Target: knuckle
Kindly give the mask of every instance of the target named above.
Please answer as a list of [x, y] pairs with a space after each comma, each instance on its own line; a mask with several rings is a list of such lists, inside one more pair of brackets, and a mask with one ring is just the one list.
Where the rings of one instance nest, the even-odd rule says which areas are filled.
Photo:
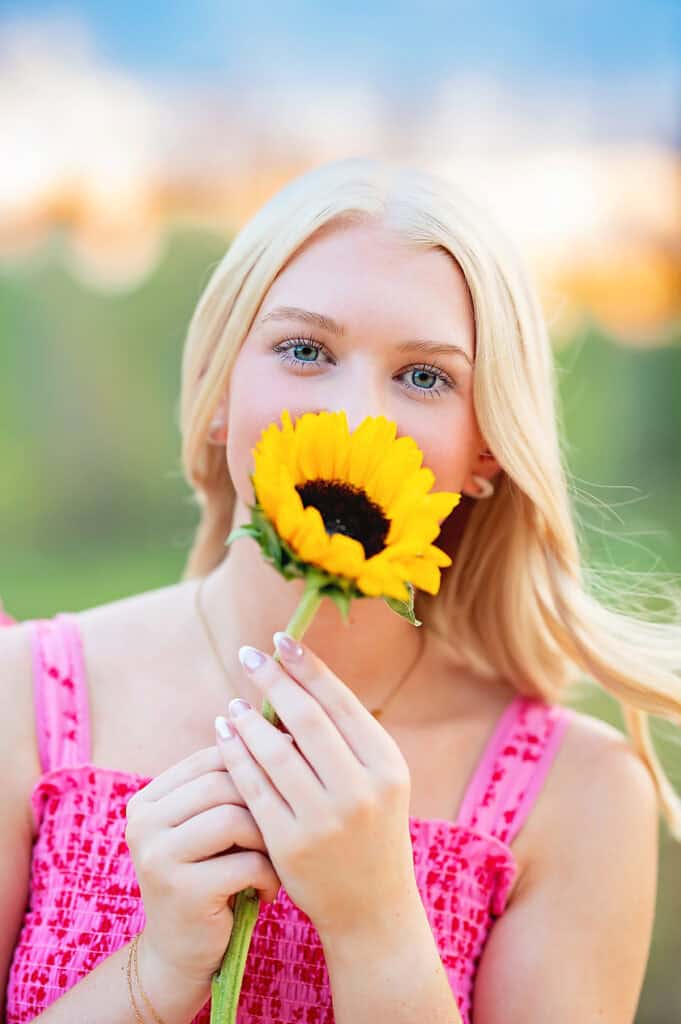
[[380, 802], [379, 794], [369, 793], [363, 793], [353, 802], [351, 818], [357, 818], [361, 820], [373, 816]]
[[[268, 755], [268, 762], [273, 769], [281, 767], [288, 763], [292, 754], [292, 747], [291, 743], [285, 740], [282, 736], [277, 742], [272, 744], [271, 752]], [[257, 799], [257, 793], [255, 795]]]
[[353, 710], [345, 693], [339, 692], [329, 699], [329, 714], [332, 719], [336, 721], [341, 720], [351, 715]]
[[407, 767], [399, 764], [384, 773], [379, 782], [379, 787], [382, 793], [390, 796], [395, 795], [399, 795], [410, 790], [411, 784], [410, 774]]
[[250, 850], [241, 855], [245, 858], [245, 865], [247, 873], [255, 879], [262, 878], [269, 863], [268, 859], [262, 852]]
[[232, 791], [233, 785], [225, 772], [219, 772], [215, 771], [204, 777], [203, 785], [205, 797], [210, 800], [215, 804], [222, 803], [225, 799], [226, 792]]
[[146, 878], [157, 877], [162, 873], [162, 865], [164, 861], [157, 843], [151, 842], [147, 842], [139, 847], [136, 851], [135, 862], [138, 873]]
[[299, 706], [288, 716], [293, 726], [303, 731], [308, 731], [319, 726], [319, 706], [307, 701]]
[[242, 809], [230, 804], [221, 804], [217, 810], [220, 829], [225, 833], [225, 837], [231, 839], [234, 833], [237, 829], [243, 816]]

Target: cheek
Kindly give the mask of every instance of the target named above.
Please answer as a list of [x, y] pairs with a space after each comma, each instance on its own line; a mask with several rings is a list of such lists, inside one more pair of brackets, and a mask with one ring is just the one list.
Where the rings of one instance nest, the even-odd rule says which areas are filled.
[[435, 476], [434, 491], [460, 491], [468, 473], [474, 441], [468, 432], [462, 429], [460, 424], [448, 424], [447, 428], [425, 435], [414, 432], [412, 435], [423, 453], [423, 466], [431, 470]]
[[252, 450], [258, 442], [261, 432], [267, 421], [267, 397], [261, 386], [254, 386], [250, 383], [253, 379], [246, 366], [237, 363], [234, 367], [230, 389], [229, 416], [227, 431], [226, 458], [228, 470], [238, 496], [243, 503], [249, 505], [253, 503], [254, 498], [250, 475], [253, 471], [253, 463]]
[[253, 471], [253, 450], [260, 439], [263, 430], [273, 422], [281, 423], [281, 411], [285, 404], [291, 409], [290, 403], [282, 402], [282, 389], [255, 365], [249, 365], [246, 359], [240, 365], [237, 361], [233, 370], [229, 404], [229, 419], [227, 433], [226, 456], [227, 466], [237, 494], [242, 503], [249, 505], [255, 500], [250, 475]]

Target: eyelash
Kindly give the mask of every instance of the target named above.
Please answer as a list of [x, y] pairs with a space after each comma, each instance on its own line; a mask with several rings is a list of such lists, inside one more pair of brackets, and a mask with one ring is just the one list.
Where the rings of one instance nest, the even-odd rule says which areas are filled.
[[[273, 349], [284, 362], [296, 367], [303, 367], [307, 365], [315, 365], [315, 363], [302, 360], [290, 355], [290, 350], [304, 342], [309, 346], [328, 355], [328, 351], [325, 346], [314, 337], [305, 335], [298, 335], [294, 337], [286, 338]], [[428, 397], [439, 397], [446, 391], [455, 389], [456, 385], [446, 373], [435, 366], [423, 363], [413, 364], [410, 368], [431, 373], [438, 377], [441, 382], [441, 386], [437, 388], [420, 388], [408, 383], [407, 387]]]

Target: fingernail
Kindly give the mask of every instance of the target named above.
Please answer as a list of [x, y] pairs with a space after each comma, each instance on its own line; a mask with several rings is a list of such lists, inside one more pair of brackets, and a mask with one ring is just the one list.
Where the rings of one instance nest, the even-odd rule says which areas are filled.
[[221, 738], [226, 740], [235, 737], [235, 732], [231, 726], [223, 716], [219, 715], [215, 717], [215, 728]]
[[285, 632], [278, 631], [273, 634], [273, 640], [276, 647], [287, 657], [291, 659], [298, 659], [302, 657], [303, 653], [303, 648], [295, 639]]
[[241, 698], [234, 698], [229, 703], [229, 712], [232, 717], [238, 717], [243, 714], [252, 709], [252, 704]]
[[243, 666], [249, 671], [254, 671], [264, 664], [266, 657], [261, 651], [251, 646], [245, 645], [240, 648], [238, 652], [238, 656]]

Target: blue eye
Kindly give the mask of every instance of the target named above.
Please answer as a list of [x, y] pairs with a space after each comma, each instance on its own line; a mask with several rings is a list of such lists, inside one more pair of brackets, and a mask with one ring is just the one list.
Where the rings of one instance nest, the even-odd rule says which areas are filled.
[[[273, 349], [284, 362], [304, 371], [306, 366], [313, 366], [319, 363], [318, 354], [328, 355], [324, 345], [312, 337], [304, 336], [298, 336], [294, 338], [287, 338]], [[440, 387], [420, 387], [410, 381], [405, 383], [407, 388], [429, 398], [440, 396], [447, 391], [455, 389], [456, 385], [446, 373], [437, 367], [426, 364], [415, 364], [397, 376], [402, 377], [409, 372], [413, 376], [436, 378], [440, 383]], [[294, 354], [295, 349], [300, 350], [308, 349], [308, 355], [312, 354], [314, 358], [309, 358]]]

